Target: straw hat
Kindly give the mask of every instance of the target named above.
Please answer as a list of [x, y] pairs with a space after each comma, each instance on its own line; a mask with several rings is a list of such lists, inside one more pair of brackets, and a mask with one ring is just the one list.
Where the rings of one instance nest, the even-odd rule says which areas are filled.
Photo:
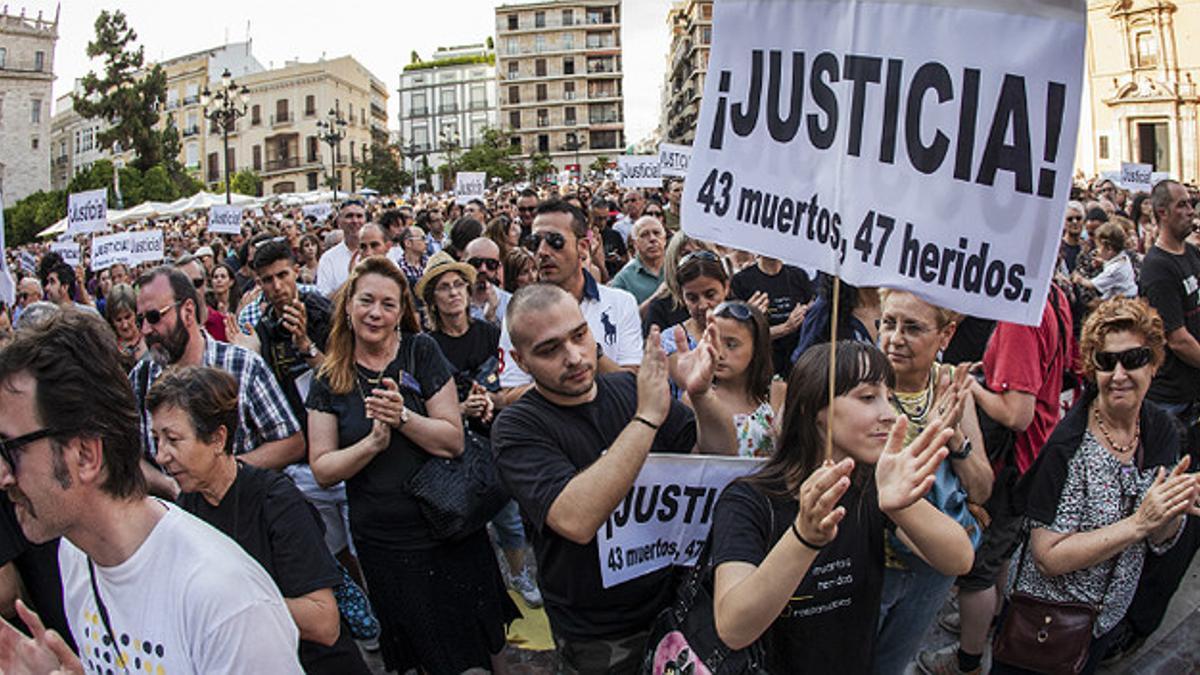
[[474, 267], [466, 263], [456, 261], [453, 257], [444, 251], [439, 251], [427, 261], [423, 275], [415, 285], [414, 290], [415, 294], [418, 298], [423, 297], [423, 293], [427, 284], [434, 281], [444, 273], [455, 271], [466, 277], [469, 285], [473, 285], [476, 279], [477, 271]]

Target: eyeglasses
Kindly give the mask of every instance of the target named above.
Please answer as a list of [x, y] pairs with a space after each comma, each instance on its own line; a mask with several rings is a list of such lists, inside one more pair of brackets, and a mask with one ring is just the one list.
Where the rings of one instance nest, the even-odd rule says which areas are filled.
[[554, 250], [561, 251], [564, 247], [566, 243], [566, 239], [561, 233], [550, 231], [546, 232], [535, 232], [529, 236], [530, 249], [536, 252], [540, 247], [543, 240]]
[[746, 303], [739, 301], [726, 301], [719, 304], [714, 311], [714, 316], [723, 317], [729, 317], [741, 322], [750, 322], [753, 318], [753, 313], [751, 307]]
[[434, 288], [435, 292], [444, 295], [453, 292], [460, 292], [467, 288], [467, 284], [460, 280], [457, 281], [439, 285]]
[[16, 456], [14, 454], [15, 451], [24, 446], [41, 439], [54, 435], [56, 432], [48, 427], [10, 439], [4, 439], [0, 438], [0, 455], [8, 465], [11, 472], [15, 475], [17, 468]]
[[496, 271], [500, 266], [500, 261], [495, 259], [490, 259], [478, 257], [473, 257], [467, 260], [468, 264], [477, 269], [484, 267], [491, 271]]
[[1082, 216], [1069, 216], [1065, 218], [1067, 222], [1079, 222], [1083, 220]]
[[152, 325], [158, 324], [165, 315], [166, 312], [174, 308], [177, 308], [180, 303], [177, 301], [158, 309], [153, 309], [149, 310], [143, 314], [141, 313], [135, 315], [136, 326], [142, 326], [144, 321], [148, 321]]
[[689, 264], [701, 261], [716, 262], [720, 262], [719, 257], [714, 253], [710, 251], [702, 249], [703, 250], [694, 251], [686, 255], [680, 260], [679, 267], [681, 269]]
[[881, 320], [879, 325], [880, 331], [893, 332], [899, 331], [909, 338], [917, 338], [935, 329], [915, 321], [911, 321], [897, 322], [894, 318], [886, 317]]
[[523, 213], [529, 213], [536, 212], [537, 206], [527, 206], [523, 207], [519, 206], [517, 208], [518, 212]]
[[202, 277], [191, 278], [193, 285], [196, 289], [201, 289], [205, 285], [206, 279]]
[[661, 218], [663, 215], [662, 211], [655, 210], [651, 211], [652, 210], [648, 210], [643, 213], [644, 216], [648, 216]]
[[1097, 370], [1101, 372], [1112, 372], [1118, 363], [1127, 371], [1139, 369], [1149, 364], [1153, 358], [1153, 352], [1150, 347], [1142, 346], [1118, 352], [1096, 352], [1093, 356], [1093, 361]]

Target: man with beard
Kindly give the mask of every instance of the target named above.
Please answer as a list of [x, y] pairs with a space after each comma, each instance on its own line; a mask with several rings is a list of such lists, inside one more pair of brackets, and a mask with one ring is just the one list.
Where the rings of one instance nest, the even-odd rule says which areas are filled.
[[[642, 354], [641, 320], [636, 300], [628, 292], [599, 284], [584, 268], [583, 260], [588, 248], [586, 216], [576, 208], [559, 199], [541, 203], [538, 208], [529, 242], [537, 260], [539, 281], [560, 287], [576, 299], [596, 341], [596, 349], [601, 355], [598, 361], [599, 372], [606, 373], [621, 369], [636, 370]], [[509, 354], [514, 347], [509, 332], [510, 323], [506, 313], [500, 343], [502, 397], [498, 397], [501, 407], [515, 401], [528, 389], [533, 380]]]
[[[629, 492], [649, 452], [690, 453], [724, 453], [735, 444], [731, 415], [724, 413], [710, 390], [720, 337], [713, 322], [694, 350], [685, 350], [677, 369], [696, 410], [695, 414], [669, 394], [667, 359], [656, 327], [651, 330], [637, 376], [627, 372], [600, 374], [593, 336], [577, 299], [556, 285], [536, 284], [518, 290], [509, 306], [505, 324], [514, 326], [510, 355], [535, 382], [533, 390], [498, 415], [492, 434], [499, 474], [519, 504], [534, 543], [539, 581], [557, 650], [567, 673], [629, 673], [641, 662], [650, 624], [673, 595], [670, 566], [606, 588], [602, 587], [596, 533]], [[540, 213], [534, 236], [542, 226]]]
[[463, 260], [476, 269], [477, 273], [470, 297], [469, 310], [471, 318], [499, 325], [506, 311], [511, 294], [503, 289], [504, 280], [499, 247], [492, 239], [481, 237], [471, 241], [464, 250]]
[[[304, 458], [305, 442], [298, 421], [268, 366], [259, 355], [245, 348], [211, 339], [202, 331], [199, 314], [199, 302], [193, 282], [179, 270], [165, 266], [154, 269], [139, 280], [137, 321], [153, 358], [139, 362], [129, 374], [142, 424], [142, 442], [147, 460], [154, 456], [154, 448], [149, 413], [144, 406], [146, 393], [165, 367], [201, 365], [224, 369], [239, 381], [239, 416], [241, 424], [235, 437], [234, 452], [244, 462], [264, 468], [279, 469]], [[174, 497], [179, 488], [174, 481], [146, 461], [143, 466], [153, 493]]]
[[179, 673], [249, 672], [300, 673], [297, 630], [275, 583], [242, 548], [173, 504], [150, 498], [139, 464], [138, 431], [134, 395], [123, 378], [118, 349], [107, 325], [95, 315], [69, 310], [21, 332], [0, 357], [0, 484], [14, 504], [19, 529], [34, 544], [61, 538], [57, 557], [65, 615], [81, 655], [76, 657], [57, 632], [45, 628], [40, 619], [21, 602], [16, 606], [29, 636], [0, 620], [0, 671], [8, 673], [148, 671]]

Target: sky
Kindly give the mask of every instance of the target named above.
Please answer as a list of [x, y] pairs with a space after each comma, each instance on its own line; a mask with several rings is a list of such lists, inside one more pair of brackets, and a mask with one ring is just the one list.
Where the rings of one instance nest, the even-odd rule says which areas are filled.
[[[388, 2], [353, 0], [319, 3], [308, 0], [208, 0], [199, 4], [159, 0], [122, 0], [118, 3], [89, 0], [66, 0], [61, 7], [59, 37], [55, 53], [55, 98], [70, 91], [75, 79], [102, 66], [88, 59], [85, 46], [94, 36], [94, 22], [102, 9], [120, 8], [137, 34], [148, 60], [162, 60], [251, 37], [253, 54], [264, 67], [281, 67], [286, 60], [312, 61], [349, 54], [386, 83], [389, 91], [389, 128], [397, 128], [399, 73], [414, 49], [427, 60], [438, 47], [482, 42], [494, 34], [495, 8], [500, 3], [490, 0], [395, 0]], [[634, 144], [652, 132], [658, 121], [661, 85], [669, 41], [666, 18], [670, 0], [623, 0], [624, 87], [627, 143]], [[6, 0], [14, 14], [24, 7], [28, 16], [53, 16], [56, 5], [48, 0]]]

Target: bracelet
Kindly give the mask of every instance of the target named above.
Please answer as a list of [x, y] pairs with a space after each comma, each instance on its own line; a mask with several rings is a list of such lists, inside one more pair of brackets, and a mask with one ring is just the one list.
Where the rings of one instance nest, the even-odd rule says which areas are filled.
[[798, 541], [804, 546], [815, 551], [820, 551], [825, 545], [815, 545], [808, 541], [802, 536], [797, 527], [795, 522], [793, 521], [791, 525], [791, 531]]
[[633, 421], [641, 422], [643, 424], [656, 431], [659, 429], [659, 425], [653, 423], [643, 417], [639, 415], [634, 415]]
[[968, 458], [972, 451], [973, 447], [969, 438], [965, 438], [958, 451], [952, 450], [948, 450], [948, 457], [953, 460], [964, 460]]

